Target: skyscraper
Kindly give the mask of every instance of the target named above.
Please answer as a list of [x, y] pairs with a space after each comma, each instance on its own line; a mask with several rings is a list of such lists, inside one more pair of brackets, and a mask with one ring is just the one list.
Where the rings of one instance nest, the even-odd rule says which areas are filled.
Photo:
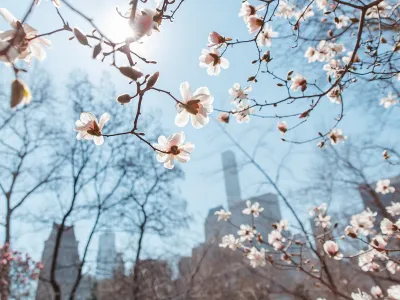
[[96, 276], [97, 280], [111, 279], [113, 276], [115, 268], [116, 270], [116, 265], [117, 255], [115, 245], [115, 233], [109, 231], [105, 231], [107, 232], [102, 233], [99, 238], [98, 249], [97, 261]]
[[[61, 238], [56, 266], [56, 275], [55, 277], [61, 289], [61, 299], [68, 299], [78, 274], [78, 268], [80, 261], [78, 250], [78, 243], [76, 239], [73, 226], [65, 226]], [[38, 286], [36, 294], [36, 300], [50, 300], [54, 299], [53, 289], [50, 284], [50, 277], [53, 255], [56, 244], [56, 240], [57, 234], [61, 226], [53, 222], [53, 227], [49, 237], [46, 241], [41, 260], [44, 266], [40, 273]], [[90, 290], [90, 279], [84, 278], [81, 282], [78, 289], [76, 299], [85, 299]]]
[[[257, 227], [257, 231], [266, 239], [268, 234], [272, 229], [272, 224], [280, 220], [281, 216], [280, 208], [277, 196], [275, 194], [269, 193], [247, 199], [242, 199], [239, 177], [235, 155], [232, 151], [226, 151], [222, 153], [222, 163], [224, 175], [225, 188], [227, 197], [228, 209], [232, 214], [230, 219], [232, 223], [238, 226], [241, 224], [249, 224], [250, 220], [250, 216], [241, 213], [246, 206], [246, 201], [249, 200], [253, 203], [258, 201], [264, 209], [262, 215], [255, 219], [254, 225]], [[223, 235], [230, 234], [237, 234], [238, 229], [227, 222], [218, 222], [214, 213], [224, 207], [219, 206], [209, 210], [209, 212], [205, 222], [205, 231], [206, 241], [209, 242], [214, 239], [219, 240]]]

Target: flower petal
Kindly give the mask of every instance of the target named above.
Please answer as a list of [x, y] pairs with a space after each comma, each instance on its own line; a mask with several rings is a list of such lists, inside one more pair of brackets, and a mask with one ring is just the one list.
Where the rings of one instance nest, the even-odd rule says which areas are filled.
[[189, 120], [189, 113], [185, 110], [182, 111], [176, 115], [175, 120], [175, 124], [180, 127], [182, 127], [186, 126]]
[[102, 136], [95, 136], [94, 139], [94, 143], [97, 145], [102, 145], [104, 142], [104, 137]]
[[191, 96], [190, 91], [190, 86], [188, 82], [182, 82], [180, 86], [180, 90], [183, 100], [184, 104], [185, 103], [189, 101]]
[[100, 118], [99, 126], [100, 130], [100, 132], [103, 128], [105, 124], [106, 123], [110, 120], [110, 116], [109, 113], [104, 113]]

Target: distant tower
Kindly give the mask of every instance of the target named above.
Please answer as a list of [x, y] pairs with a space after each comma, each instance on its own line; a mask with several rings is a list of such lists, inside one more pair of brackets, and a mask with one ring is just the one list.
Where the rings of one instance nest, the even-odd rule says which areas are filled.
[[116, 266], [116, 261], [117, 255], [115, 245], [115, 234], [112, 232], [105, 232], [100, 235], [99, 240], [98, 248], [97, 263], [96, 276], [98, 280], [109, 279], [113, 277], [114, 270]]
[[224, 173], [225, 186], [228, 204], [229, 209], [237, 203], [241, 201], [241, 195], [239, 179], [236, 161], [235, 156], [233, 152], [229, 150], [222, 153], [222, 161]]
[[[272, 224], [281, 220], [281, 213], [278, 199], [276, 195], [271, 193], [268, 193], [243, 200], [241, 198], [240, 185], [236, 161], [234, 153], [231, 151], [222, 152], [222, 162], [224, 169], [224, 176], [225, 186], [228, 203], [228, 209], [232, 214], [230, 219], [232, 223], [236, 225], [245, 224], [249, 224], [250, 220], [248, 215], [244, 215], [242, 212], [246, 205], [246, 200], [250, 200], [252, 203], [259, 202], [264, 209], [261, 216], [254, 220], [258, 232], [262, 235], [264, 239], [267, 239], [268, 233], [273, 229]], [[237, 234], [238, 229], [227, 222], [218, 222], [214, 213], [224, 207], [219, 206], [209, 210], [209, 212], [204, 224], [206, 241], [209, 242], [215, 240], [219, 240], [223, 235], [230, 234]]]
[[[57, 259], [56, 270], [56, 279], [60, 286], [61, 290], [61, 299], [67, 299], [69, 296], [78, 273], [78, 266], [80, 262], [78, 250], [78, 243], [75, 236], [73, 226], [65, 226], [62, 235]], [[45, 243], [45, 245], [42, 256], [42, 262], [44, 266], [40, 273], [40, 278], [36, 294], [36, 300], [50, 300], [54, 299], [53, 291], [49, 282], [53, 255], [56, 242], [57, 233], [61, 225], [54, 223], [49, 237]]]

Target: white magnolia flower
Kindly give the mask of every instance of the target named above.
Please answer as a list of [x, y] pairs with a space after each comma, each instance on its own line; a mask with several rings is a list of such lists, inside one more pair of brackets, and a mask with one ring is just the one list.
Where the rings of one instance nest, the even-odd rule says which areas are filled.
[[376, 182], [376, 187], [375, 191], [378, 193], [384, 194], [393, 193], [395, 192], [395, 188], [391, 186], [390, 185], [390, 179], [381, 179], [383, 180], [378, 180], [377, 184]]
[[380, 100], [380, 105], [383, 105], [385, 109], [392, 107], [390, 106], [394, 106], [400, 102], [395, 98], [397, 97], [393, 95], [392, 92], [389, 92], [388, 96], [381, 99]]
[[400, 202], [391, 202], [392, 205], [391, 206], [387, 206], [386, 209], [389, 214], [393, 216], [395, 216], [400, 215]]
[[323, 203], [319, 206], [315, 206], [308, 211], [310, 216], [321, 215], [325, 215], [327, 208], [327, 204], [325, 203]]
[[266, 262], [265, 257], [265, 249], [263, 248], [262, 247], [259, 251], [256, 247], [252, 247], [247, 255], [247, 257], [250, 261], [250, 265], [254, 268], [261, 266], [259, 267], [265, 266]]
[[104, 113], [100, 118], [100, 122], [98, 122], [96, 117], [92, 113], [89, 112], [80, 114], [80, 120], [75, 121], [75, 126], [74, 131], [77, 131], [78, 133], [76, 137], [79, 140], [84, 139], [89, 140], [93, 140], [96, 145], [102, 145], [104, 142], [104, 138], [102, 135], [102, 130], [105, 124], [110, 120], [110, 116], [108, 113]]
[[250, 200], [247, 200], [246, 202], [247, 208], [245, 208], [242, 212], [243, 214], [248, 215], [253, 214], [254, 217], [258, 217], [260, 214], [260, 213], [265, 209], [259, 206], [261, 205], [257, 202], [256, 202], [253, 204], [252, 205]]
[[307, 82], [306, 78], [301, 75], [297, 73], [292, 79], [292, 83], [290, 88], [294, 91], [297, 91], [300, 87], [302, 92], [303, 91], [305, 90], [307, 86]]
[[330, 219], [332, 218], [329, 216], [324, 216], [320, 214], [316, 219], [315, 217], [315, 224], [317, 227], [321, 226], [319, 227], [325, 228], [329, 228], [331, 224]]
[[[0, 60], [7, 62], [14, 63], [18, 59], [25, 60], [29, 65], [33, 56], [40, 61], [44, 60], [46, 56], [46, 53], [42, 47], [43, 45], [47, 46], [51, 46], [51, 42], [47, 39], [40, 37], [35, 37], [38, 35], [38, 31], [27, 24], [23, 23], [21, 28], [21, 23], [5, 8], [0, 8], [0, 14], [4, 19], [13, 29], [4, 32], [0, 32], [0, 49], [5, 50], [3, 49], [9, 48], [6, 55], [0, 57]], [[12, 45], [10, 46], [11, 41]]]
[[378, 286], [373, 286], [370, 291], [372, 296], [376, 298], [376, 299], [383, 298], [383, 293], [380, 287]]
[[264, 5], [254, 6], [249, 4], [248, 1], [244, 1], [246, 2], [243, 2], [238, 16], [243, 18], [245, 23], [247, 23], [249, 19], [249, 17], [254, 15], [258, 12], [256, 11], [261, 11], [263, 10], [265, 6]]
[[400, 271], [400, 265], [395, 262], [391, 260], [389, 260], [386, 265], [387, 270], [392, 274], [394, 274], [398, 271]]
[[276, 14], [278, 16], [283, 17], [288, 19], [294, 16], [295, 14], [295, 7], [293, 4], [289, 4], [287, 1], [283, 0], [279, 2], [279, 5]]
[[372, 300], [372, 297], [366, 293], [364, 292], [360, 292], [362, 291], [358, 290], [358, 293], [352, 293], [352, 295], [351, 295], [353, 299], [354, 300]]
[[273, 31], [272, 28], [268, 22], [263, 28], [257, 38], [257, 42], [260, 47], [263, 47], [264, 45], [267, 47], [271, 47], [272, 42], [272, 38], [277, 37], [278, 35], [278, 33]]
[[311, 63], [316, 61], [319, 60], [320, 56], [319, 54], [314, 47], [308, 47], [308, 48], [305, 53], [304, 57], [308, 58], [308, 63]]
[[235, 83], [232, 88], [229, 89], [229, 93], [233, 100], [233, 103], [237, 104], [241, 102], [242, 100], [247, 99], [249, 94], [252, 90], [252, 87], [250, 86], [243, 89], [241, 87], [239, 83]]
[[341, 91], [340, 87], [336, 86], [327, 94], [327, 96], [332, 103], [334, 103], [341, 104], [342, 102]]
[[339, 77], [343, 72], [344, 70], [342, 66], [341, 65], [339, 60], [331, 59], [327, 65], [326, 63], [323, 67], [323, 70], [327, 72], [327, 76], [332, 76], [335, 78]]
[[398, 220], [395, 224], [388, 219], [386, 218], [385, 218], [381, 221], [380, 228], [382, 233], [386, 235], [391, 235], [395, 232], [399, 231], [400, 229], [400, 220]]
[[253, 112], [254, 109], [250, 107], [249, 103], [245, 102], [246, 101], [241, 101], [236, 107], [236, 108], [232, 110], [232, 114], [236, 117], [238, 123], [246, 123], [250, 121], [250, 116]]
[[284, 121], [279, 121], [277, 124], [277, 128], [283, 136], [287, 131], [287, 123]]
[[345, 233], [346, 235], [351, 237], [353, 238], [357, 238], [358, 234], [358, 228], [355, 228], [351, 226], [347, 226], [345, 229]]
[[381, 235], [375, 235], [377, 236], [373, 237], [372, 242], [369, 244], [376, 250], [381, 251], [385, 250], [387, 243], [386, 239]]
[[315, 300], [326, 300], [326, 298], [319, 297]]
[[221, 68], [226, 69], [229, 67], [229, 61], [225, 58], [220, 56], [219, 51], [214, 48], [210, 50], [206, 49], [202, 49], [202, 54], [199, 58], [200, 62], [200, 67], [205, 68], [207, 68], [207, 73], [210, 75], [219, 75], [221, 71]]
[[373, 261], [374, 257], [374, 252], [370, 251], [360, 251], [360, 253], [358, 257], [358, 264], [361, 269], [365, 272], [371, 271], [375, 271], [379, 270], [379, 265]]
[[328, 255], [328, 256], [337, 260], [341, 260], [343, 257], [343, 256], [340, 252], [339, 254], [339, 249], [338, 244], [330, 240], [329, 240], [325, 242], [323, 246], [324, 250]]
[[190, 143], [184, 143], [185, 139], [185, 135], [184, 132], [180, 132], [171, 135], [167, 138], [164, 136], [160, 136], [158, 139], [158, 144], [154, 144], [153, 147], [157, 149], [157, 157], [156, 157], [158, 161], [164, 163], [164, 167], [168, 169], [174, 169], [174, 160], [176, 159], [182, 163], [187, 163], [190, 159], [190, 154], [194, 149], [194, 144]]
[[257, 15], [253, 15], [249, 17], [247, 25], [249, 33], [252, 34], [256, 33], [261, 30], [261, 29], [264, 25], [264, 19]]
[[188, 122], [190, 116], [193, 127], [197, 129], [201, 128], [209, 122], [209, 117], [207, 116], [213, 112], [213, 105], [214, 97], [210, 93], [207, 87], [201, 87], [197, 89], [193, 95], [192, 95], [190, 90], [190, 86], [188, 82], [185, 82], [180, 85], [180, 90], [182, 98], [182, 102], [177, 104], [177, 114], [175, 118], [175, 124], [180, 127], [186, 126]]
[[282, 236], [281, 231], [277, 230], [273, 230], [268, 236], [268, 243], [273, 246], [275, 250], [281, 250], [285, 247], [284, 246], [283, 242], [285, 242], [285, 238]]
[[357, 230], [362, 234], [366, 236], [368, 236], [371, 230], [374, 226], [375, 217], [377, 214], [376, 212], [372, 212], [368, 207], [367, 209], [359, 214], [353, 215], [351, 220], [350, 223], [353, 227], [353, 228]]
[[250, 241], [256, 236], [254, 235], [258, 232], [252, 227], [253, 226], [247, 225], [242, 224], [241, 226], [240, 224], [240, 229], [238, 232], [239, 237], [240, 235], [240, 239], [242, 242], [246, 240]]
[[392, 8], [391, 6], [386, 3], [388, 2], [382, 1], [376, 6], [371, 7], [367, 12], [366, 17], [369, 18], [380, 18], [387, 17], [388, 15], [389, 10]]
[[231, 212], [227, 211], [226, 211], [223, 209], [220, 210], [215, 212], [215, 213], [213, 214], [218, 216], [218, 221], [222, 221], [220, 220], [226, 221], [230, 218], [231, 214]]
[[335, 128], [334, 128], [328, 135], [332, 145], [335, 145], [341, 142], [345, 142], [343, 141], [347, 139], [347, 136], [344, 136], [341, 129]]
[[226, 38], [222, 36], [218, 33], [214, 31], [209, 34], [208, 41], [209, 42], [208, 47], [218, 47], [222, 46], [222, 44], [226, 42], [231, 40], [230, 38]]
[[328, 0], [317, 0], [316, 2], [319, 10], [323, 10], [325, 11], [326, 9], [327, 4], [328, 6]]
[[278, 222], [279, 223], [274, 223], [273, 226], [275, 228], [280, 232], [284, 230], [288, 230], [288, 221], [284, 219], [283, 219]]
[[347, 26], [349, 21], [349, 17], [344, 15], [341, 15], [335, 18], [336, 29], [340, 29]]
[[236, 239], [233, 234], [229, 234], [222, 237], [221, 244], [220, 242], [219, 247], [225, 248], [228, 247], [232, 250], [235, 250], [241, 247], [242, 245], [239, 239]]
[[141, 38], [146, 35], [149, 36], [153, 33], [153, 30], [159, 31], [159, 27], [162, 19], [160, 13], [154, 10], [147, 8], [146, 9], [138, 10], [136, 12], [135, 18], [130, 19], [130, 25], [134, 33], [135, 40], [137, 40]]
[[387, 291], [389, 299], [398, 300], [400, 300], [400, 285], [394, 285], [396, 286], [391, 286]]

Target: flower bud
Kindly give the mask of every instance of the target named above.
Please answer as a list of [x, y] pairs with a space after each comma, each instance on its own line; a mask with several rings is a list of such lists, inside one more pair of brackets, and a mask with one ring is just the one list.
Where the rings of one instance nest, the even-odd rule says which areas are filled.
[[126, 104], [130, 102], [132, 98], [129, 94], [123, 94], [117, 97], [117, 102], [118, 102], [122, 105]]
[[147, 82], [146, 88], [149, 89], [153, 87], [156, 83], [159, 77], [159, 72], [156, 72], [152, 75], [151, 75]]
[[102, 49], [101, 43], [100, 43], [96, 45], [93, 50], [93, 56], [92, 54], [93, 59], [97, 59], [95, 58], [101, 53]]
[[131, 79], [135, 81], [136, 81], [141, 77], [143, 76], [143, 73], [139, 70], [129, 66], [125, 66], [127, 67], [120, 67], [119, 69], [122, 74]]
[[75, 27], [73, 30], [74, 34], [77, 39], [81, 44], [87, 46], [85, 45], [89, 46], [88, 40], [86, 36], [79, 28]]
[[29, 88], [22, 80], [18, 79], [17, 79], [15, 80], [14, 80], [11, 86], [11, 101], [10, 105], [12, 109], [13, 108], [20, 104], [26, 104], [30, 103], [32, 97], [31, 92]]

